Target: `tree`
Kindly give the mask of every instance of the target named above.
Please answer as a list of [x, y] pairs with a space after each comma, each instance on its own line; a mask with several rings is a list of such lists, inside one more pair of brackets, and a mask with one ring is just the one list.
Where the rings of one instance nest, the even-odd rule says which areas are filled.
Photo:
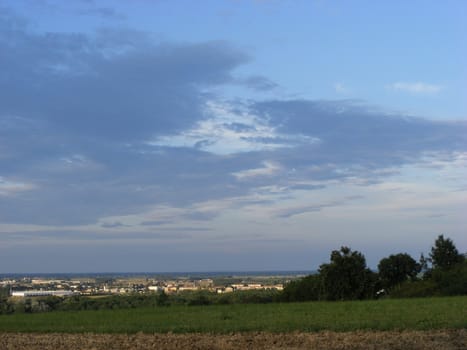
[[430, 255], [430, 260], [434, 268], [449, 269], [458, 264], [462, 263], [465, 259], [463, 255], [459, 254], [459, 253], [452, 240], [448, 238], [444, 238], [444, 235], [439, 235], [435, 242], [434, 246], [431, 249]]
[[400, 253], [395, 255], [391, 255], [388, 257], [383, 259], [379, 262], [378, 267], [379, 275], [384, 287], [389, 289], [404, 282], [409, 279], [414, 280], [420, 271], [420, 265], [409, 255], [405, 253]]
[[324, 298], [323, 283], [321, 276], [317, 274], [312, 274], [297, 280], [291, 281], [285, 285], [282, 295], [282, 300], [291, 302], [294, 301], [303, 301], [320, 300]]
[[163, 291], [156, 296], [156, 305], [159, 306], [168, 306], [170, 305], [169, 300], [169, 296]]
[[434, 269], [431, 278], [437, 286], [440, 295], [448, 296], [453, 295], [467, 295], [467, 263], [465, 260], [463, 263], [459, 263], [448, 269]]
[[0, 314], [9, 314], [14, 312], [14, 307], [13, 303], [10, 302], [7, 297], [1, 296], [0, 297]]
[[357, 251], [353, 251], [347, 247], [343, 247], [338, 251], [332, 251], [329, 264], [322, 264], [319, 269], [319, 273], [323, 280], [323, 284], [327, 300], [346, 300], [361, 299], [368, 297], [372, 294], [373, 284], [372, 272], [367, 268], [365, 258], [363, 254]]

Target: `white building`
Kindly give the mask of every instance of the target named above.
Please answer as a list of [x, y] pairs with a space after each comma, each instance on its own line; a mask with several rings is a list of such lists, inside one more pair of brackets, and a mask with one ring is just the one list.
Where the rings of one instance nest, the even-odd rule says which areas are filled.
[[152, 292], [156, 292], [163, 291], [163, 288], [159, 286], [148, 286], [148, 290]]
[[51, 296], [58, 296], [62, 297], [65, 296], [69, 296], [79, 294], [79, 293], [71, 291], [65, 290], [51, 290], [47, 291], [39, 290], [28, 290], [26, 291], [12, 291], [12, 296], [17, 297], [30, 297]]

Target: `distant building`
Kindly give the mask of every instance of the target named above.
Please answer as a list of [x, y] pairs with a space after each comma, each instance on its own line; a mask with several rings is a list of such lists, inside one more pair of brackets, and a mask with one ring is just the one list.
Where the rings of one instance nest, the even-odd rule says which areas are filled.
[[12, 296], [15, 297], [31, 297], [52, 296], [58, 296], [62, 297], [65, 296], [69, 296], [79, 294], [79, 293], [71, 291], [65, 290], [51, 290], [47, 291], [39, 290], [28, 290], [26, 291], [12, 291]]

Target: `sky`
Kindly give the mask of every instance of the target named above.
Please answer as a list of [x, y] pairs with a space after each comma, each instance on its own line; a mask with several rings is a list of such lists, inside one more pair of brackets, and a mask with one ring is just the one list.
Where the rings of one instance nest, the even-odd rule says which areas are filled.
[[315, 270], [329, 259], [330, 252], [346, 245], [364, 254], [371, 269], [388, 255], [406, 252], [418, 259], [421, 253], [427, 255], [438, 234], [452, 239], [461, 253], [467, 251], [467, 37], [467, 3], [463, 1], [334, 1], [214, 0], [210, 1], [0, 0], [0, 273]]

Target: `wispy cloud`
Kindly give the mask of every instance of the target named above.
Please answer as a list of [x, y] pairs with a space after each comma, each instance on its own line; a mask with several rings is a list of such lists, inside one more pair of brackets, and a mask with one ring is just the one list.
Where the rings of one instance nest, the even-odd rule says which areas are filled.
[[120, 222], [116, 221], [117, 222], [105, 222], [101, 224], [101, 227], [106, 228], [118, 228], [127, 227], [130, 225], [126, 225]]
[[165, 229], [161, 232], [147, 231], [137, 231], [129, 233], [99, 233], [80, 230], [69, 230], [65, 229], [41, 231], [40, 230], [34, 231], [1, 232], [0, 236], [3, 241], [14, 240], [14, 241], [33, 242], [36, 244], [40, 242], [42, 243], [46, 242], [49, 244], [53, 242], [76, 241], [90, 241], [94, 242], [103, 241], [113, 242], [117, 241], [156, 240], [177, 240], [190, 238], [189, 228], [179, 230], [175, 230]]
[[398, 91], [405, 92], [413, 94], [427, 95], [432, 94], [436, 94], [443, 90], [443, 86], [439, 85], [426, 83], [422, 82], [396, 82], [389, 85], [388, 87], [393, 90]]
[[261, 176], [270, 176], [275, 174], [281, 170], [283, 168], [277, 163], [268, 161], [264, 161], [266, 162], [263, 162], [263, 166], [264, 167], [245, 170], [233, 173], [233, 174], [237, 179], [242, 180], [253, 178]]
[[22, 192], [34, 189], [35, 187], [33, 184], [7, 180], [0, 176], [0, 196], [7, 196], [12, 195], [18, 192]]
[[289, 218], [294, 216], [303, 214], [311, 212], [317, 212], [327, 208], [345, 205], [350, 201], [357, 200], [365, 197], [358, 195], [354, 195], [352, 196], [348, 196], [344, 198], [338, 200], [330, 201], [323, 203], [316, 204], [306, 205], [293, 206], [285, 208], [281, 208], [273, 212], [273, 216], [280, 218]]
[[250, 88], [261, 91], [267, 91], [272, 90], [278, 87], [278, 85], [274, 82], [267, 78], [262, 76], [254, 75], [256, 76], [251, 76], [245, 79], [242, 79], [238, 82]]
[[311, 143], [318, 142], [318, 139], [300, 134], [285, 134], [277, 132], [276, 127], [270, 124], [267, 119], [254, 114], [246, 108], [243, 108], [239, 103], [235, 108], [227, 103], [209, 101], [206, 104], [205, 112], [206, 118], [196, 123], [191, 129], [182, 131], [178, 134], [166, 135], [158, 137], [154, 140], [149, 142], [150, 145], [158, 146], [181, 147], [194, 148], [217, 154], [230, 154], [255, 151], [272, 150], [287, 147], [292, 147], [304, 143]]

